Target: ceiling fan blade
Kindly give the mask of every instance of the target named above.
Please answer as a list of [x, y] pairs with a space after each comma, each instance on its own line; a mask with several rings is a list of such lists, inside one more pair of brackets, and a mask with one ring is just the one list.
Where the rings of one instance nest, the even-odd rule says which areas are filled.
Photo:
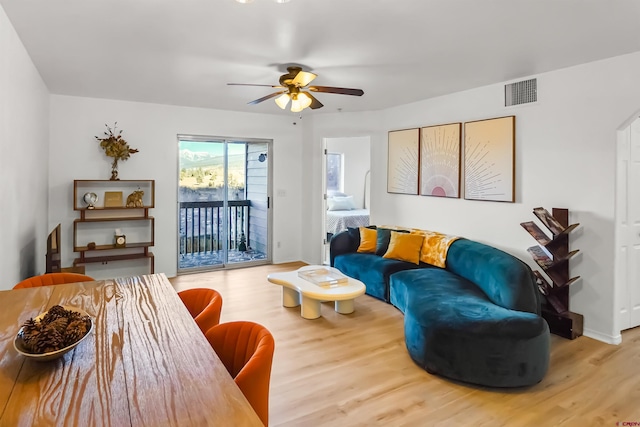
[[299, 71], [296, 75], [291, 84], [292, 84], [298, 87], [302, 87], [306, 86], [317, 77], [317, 75], [313, 73], [303, 71]]
[[311, 94], [307, 92], [303, 92], [308, 96], [311, 98], [312, 102], [309, 106], [309, 108], [314, 109], [318, 109], [323, 107], [323, 104], [316, 98]]
[[275, 97], [284, 93], [286, 91], [278, 91], [260, 98], [253, 101], [248, 102], [248, 104], [253, 105], [257, 104], [264, 101]]
[[249, 86], [267, 87], [278, 88], [282, 88], [284, 87], [280, 85], [276, 85], [258, 84], [252, 84], [234, 83], [227, 83], [227, 85]]
[[364, 91], [360, 89], [344, 88], [335, 87], [319, 86], [311, 86], [307, 89], [314, 92], [332, 93], [345, 95], [362, 96], [364, 93]]

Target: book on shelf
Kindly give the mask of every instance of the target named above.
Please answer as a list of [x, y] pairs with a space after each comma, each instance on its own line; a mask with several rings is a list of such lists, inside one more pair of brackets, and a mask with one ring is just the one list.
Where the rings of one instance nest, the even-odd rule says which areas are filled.
[[550, 243], [551, 239], [532, 221], [527, 221], [529, 222], [524, 222], [520, 224], [536, 241], [542, 245], [546, 245]]
[[348, 277], [336, 271], [325, 268], [317, 268], [319, 269], [298, 270], [298, 276], [303, 279], [313, 283], [319, 286], [326, 287], [340, 286], [348, 284]]
[[541, 246], [533, 246], [527, 249], [536, 263], [545, 269], [551, 267], [553, 264], [553, 256], [546, 250]]
[[548, 229], [555, 235], [561, 234], [566, 228], [560, 224], [557, 219], [552, 216], [547, 210], [541, 207], [533, 208], [533, 212]]

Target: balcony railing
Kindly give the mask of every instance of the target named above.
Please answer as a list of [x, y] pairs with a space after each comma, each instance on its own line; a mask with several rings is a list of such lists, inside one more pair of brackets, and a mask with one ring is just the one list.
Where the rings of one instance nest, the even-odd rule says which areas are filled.
[[241, 246], [241, 240], [244, 232], [244, 246], [250, 241], [249, 212], [251, 205], [251, 200], [228, 201], [227, 229], [229, 234], [225, 238], [223, 234], [225, 217], [223, 201], [189, 202], [179, 202], [180, 255], [191, 254], [222, 250], [226, 246], [228, 250], [242, 250], [247, 248]]

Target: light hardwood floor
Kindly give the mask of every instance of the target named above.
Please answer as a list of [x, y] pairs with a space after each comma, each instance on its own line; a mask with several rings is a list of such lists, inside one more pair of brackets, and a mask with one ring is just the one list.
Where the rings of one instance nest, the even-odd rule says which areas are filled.
[[276, 344], [270, 389], [270, 426], [277, 426], [530, 426], [614, 426], [629, 422], [640, 422], [640, 327], [624, 332], [622, 344], [616, 347], [583, 336], [571, 341], [552, 335], [550, 370], [540, 384], [524, 389], [487, 389], [458, 383], [429, 374], [413, 363], [405, 349], [402, 313], [393, 306], [366, 295], [355, 299], [355, 313], [342, 316], [334, 311], [332, 303], [322, 303], [322, 318], [308, 321], [300, 317], [299, 308], [286, 308], [281, 306], [281, 287], [265, 280], [268, 273], [297, 269], [304, 263], [289, 263], [249, 268], [179, 276], [170, 280], [177, 290], [199, 287], [211, 287], [221, 292], [224, 301], [221, 321], [250, 320], [263, 324], [273, 333]]

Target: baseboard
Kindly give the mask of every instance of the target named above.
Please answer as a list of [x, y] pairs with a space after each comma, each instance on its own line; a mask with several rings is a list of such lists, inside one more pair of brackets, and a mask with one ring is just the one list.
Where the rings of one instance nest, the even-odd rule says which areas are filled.
[[614, 345], [618, 345], [622, 343], [622, 338], [621, 334], [613, 335], [607, 335], [599, 332], [584, 328], [583, 335], [588, 337], [605, 343]]

